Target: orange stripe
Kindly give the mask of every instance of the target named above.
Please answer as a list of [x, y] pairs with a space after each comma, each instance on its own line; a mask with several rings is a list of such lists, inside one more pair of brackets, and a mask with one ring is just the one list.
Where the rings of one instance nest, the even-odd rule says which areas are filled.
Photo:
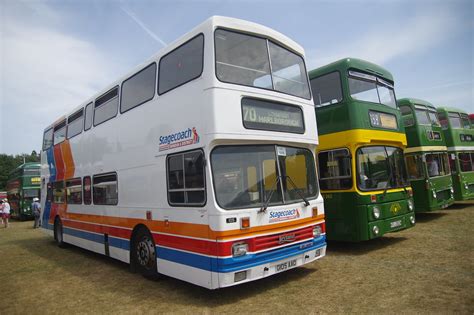
[[255, 236], [267, 232], [278, 233], [290, 229], [296, 229], [310, 223], [316, 224], [324, 219], [324, 214], [309, 218], [269, 225], [259, 226], [243, 230], [215, 231], [211, 230], [208, 225], [190, 223], [174, 222], [170, 221], [169, 226], [165, 226], [165, 222], [161, 221], [104, 216], [73, 213], [68, 213], [64, 216], [69, 219], [99, 224], [103, 224], [107, 225], [133, 229], [137, 224], [144, 224], [153, 232], [173, 234], [184, 236], [208, 239], [216, 239], [223, 240], [229, 238]]
[[60, 144], [61, 146], [62, 155], [65, 169], [64, 173], [64, 177], [65, 179], [69, 179], [73, 177], [75, 172], [75, 167], [73, 159], [72, 154], [70, 143], [68, 139]]

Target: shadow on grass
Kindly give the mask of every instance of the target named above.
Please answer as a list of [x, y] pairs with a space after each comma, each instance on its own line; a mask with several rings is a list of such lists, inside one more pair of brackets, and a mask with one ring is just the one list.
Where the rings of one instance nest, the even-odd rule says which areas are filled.
[[370, 252], [376, 251], [397, 244], [408, 239], [404, 237], [392, 237], [383, 237], [366, 241], [354, 243], [352, 242], [328, 241], [327, 251], [329, 255], [333, 254], [338, 255], [364, 255]]
[[[14, 244], [35, 255], [42, 257], [61, 269], [65, 277], [69, 274], [75, 274], [89, 272], [86, 276], [87, 281], [97, 281], [94, 272], [107, 266], [113, 270], [107, 275], [114, 279], [120, 278], [124, 282], [128, 283], [123, 286], [113, 287], [113, 292], [119, 292], [125, 296], [139, 296], [146, 299], [154, 299], [158, 296], [167, 296], [171, 292], [179, 297], [173, 299], [173, 303], [192, 306], [205, 307], [214, 307], [237, 302], [242, 299], [251, 297], [261, 292], [278, 289], [318, 271], [317, 268], [305, 266], [270, 276], [260, 280], [218, 290], [210, 290], [180, 280], [165, 276], [155, 281], [146, 279], [138, 274], [130, 274], [129, 265], [120, 261], [69, 244], [65, 249], [58, 248], [54, 241], [34, 238], [29, 238], [15, 241]], [[105, 290], [112, 284], [104, 283], [101, 290]]]

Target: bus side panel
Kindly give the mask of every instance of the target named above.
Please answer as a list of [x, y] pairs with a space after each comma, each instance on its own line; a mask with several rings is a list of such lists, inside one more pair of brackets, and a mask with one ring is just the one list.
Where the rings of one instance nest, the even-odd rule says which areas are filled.
[[360, 226], [366, 225], [368, 221], [360, 222], [360, 214], [365, 211], [354, 207], [357, 203], [357, 194], [350, 192], [332, 192], [323, 194], [324, 199], [324, 203], [326, 223], [326, 234], [328, 240], [359, 240]]

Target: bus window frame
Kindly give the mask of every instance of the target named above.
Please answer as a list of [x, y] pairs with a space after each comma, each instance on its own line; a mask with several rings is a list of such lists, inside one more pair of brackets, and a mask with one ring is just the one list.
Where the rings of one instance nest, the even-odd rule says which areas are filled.
[[[347, 91], [349, 99], [353, 102], [363, 102], [380, 105], [389, 107], [390, 108], [397, 109], [397, 99], [395, 89], [394, 82], [390, 82], [387, 78], [380, 76], [376, 74], [372, 74], [368, 73], [363, 70], [356, 68], [347, 68], [347, 73], [345, 77], [347, 82]], [[360, 80], [370, 82], [374, 82], [376, 87], [376, 91], [378, 96], [378, 102], [371, 102], [373, 101], [354, 99], [352, 96], [349, 85], [349, 79], [351, 76]], [[380, 94], [378, 90], [378, 83], [387, 87], [391, 87], [394, 95], [395, 105], [393, 106], [381, 103]], [[375, 81], [372, 81], [367, 78], [362, 77], [364, 76], [352, 75], [350, 74], [350, 70], [356, 73], [362, 73], [360, 74], [371, 76], [375, 78]]]
[[[89, 130], [91, 129], [93, 125], [94, 111], [94, 103], [95, 102], [91, 101], [84, 107], [84, 132]], [[91, 108], [92, 106], [91, 114], [92, 112], [91, 122], [90, 126], [87, 128], [86, 124], [87, 110], [89, 108]]]
[[[95, 98], [93, 103], [94, 105], [92, 124], [95, 128], [96, 127], [108, 121], [117, 117], [119, 109], [120, 101], [120, 95], [121, 91], [120, 89], [120, 85], [116, 85], [108, 90], [107, 91], [96, 98]], [[115, 114], [107, 119], [100, 122], [96, 124], [95, 121], [95, 115], [97, 108], [101, 107], [106, 103], [113, 99], [113, 98], [103, 103], [98, 106], [96, 105], [97, 101], [106, 95], [114, 90], [115, 89], [117, 89], [117, 105], [116, 109]]]
[[[154, 61], [146, 66], [123, 81], [121, 82], [120, 87], [119, 111], [121, 115], [122, 114], [134, 109], [154, 99], [157, 93], [158, 81], [158, 64]], [[144, 71], [148, 69], [151, 65], [155, 65], [155, 72], [153, 86], [153, 95], [149, 98], [123, 111], [122, 112], [123, 89], [123, 85], [128, 81], [132, 79]]]
[[[166, 187], [167, 199], [168, 205], [174, 208], [185, 207], [187, 208], [192, 207], [199, 207], [201, 208], [207, 205], [207, 182], [206, 177], [207, 161], [205, 153], [203, 148], [198, 148], [196, 149], [192, 149], [168, 154], [165, 159], [166, 183]], [[198, 152], [199, 150], [202, 154], [203, 158], [203, 178], [204, 182], [203, 185], [204, 196], [204, 200], [202, 204], [192, 203], [174, 203], [170, 202], [169, 176], [169, 158], [179, 155], [183, 155], [183, 163], [184, 165], [184, 155], [188, 153]], [[183, 188], [182, 189], [183, 193], [186, 193], [185, 182], [186, 181], [185, 174], [185, 169], [183, 164]]]
[[[324, 180], [337, 180], [350, 178], [351, 179], [351, 183], [350, 187], [346, 188], [339, 188], [323, 189], [326, 190], [334, 190], [343, 191], [352, 190], [354, 187], [354, 178], [353, 167], [352, 163], [353, 159], [352, 154], [349, 148], [345, 147], [339, 147], [341, 148], [336, 148], [327, 150], [319, 151], [317, 154], [317, 167], [319, 177], [319, 181]], [[319, 159], [319, 155], [325, 153], [333, 152], [334, 151], [346, 151], [347, 154], [346, 159], [347, 157], [350, 161], [350, 169], [349, 167], [350, 174], [346, 176], [330, 177], [322, 177], [322, 176], [319, 171], [320, 163]], [[319, 189], [322, 190], [321, 185], [319, 182]]]
[[[204, 71], [205, 63], [205, 58], [206, 38], [204, 34], [205, 33], [200, 32], [200, 33], [194, 36], [188, 40], [172, 50], [164, 55], [160, 57], [157, 67], [157, 74], [156, 89], [158, 96], [160, 96], [165, 94], [169, 92], [201, 77]], [[202, 56], [201, 69], [200, 74], [184, 82], [179, 85], [175, 86], [171, 89], [165, 91], [161, 93], [159, 88], [160, 86], [160, 75], [161, 63], [163, 59], [177, 50], [190, 42], [200, 36], [202, 36], [203, 40], [202, 51]]]
[[[308, 67], [307, 69], [304, 56], [298, 52], [286, 46], [275, 39], [268, 37], [264, 36], [260, 36], [249, 32], [241, 31], [229, 28], [223, 27], [217, 27], [213, 33], [213, 46], [214, 52], [213, 59], [214, 73], [215, 77], [218, 81], [226, 84], [230, 84], [238, 86], [243, 86], [247, 87], [254, 88], [261, 90], [269, 91], [307, 100], [312, 100], [312, 94], [309, 76], [308, 75]], [[240, 34], [265, 40], [267, 44], [267, 56], [269, 61], [270, 69], [270, 76], [272, 83], [272, 89], [265, 88], [252, 85], [239, 84], [239, 83], [224, 81], [220, 79], [217, 74], [216, 59], [217, 52], [216, 48], [215, 39], [216, 35], [215, 34], [217, 30], [222, 30], [238, 34]], [[268, 46], [268, 41], [270, 41], [274, 44], [288, 51], [293, 53], [302, 59], [303, 64], [305, 68], [306, 73], [305, 75], [308, 86], [309, 92], [309, 98], [304, 97], [291, 94], [280, 91], [274, 89], [273, 76], [273, 72], [271, 67], [271, 63], [270, 54]]]
[[[54, 131], [53, 127], [49, 127], [51, 128], [46, 129], [43, 134], [43, 145], [42, 150], [45, 151], [52, 147], [54, 142]], [[48, 131], [52, 131], [51, 133], [51, 137], [49, 146], [45, 147], [44, 143], [45, 139], [45, 136]]]
[[[66, 139], [68, 139], [68, 140], [76, 136], [81, 134], [84, 130], [84, 117], [85, 119], [84, 107], [83, 107], [72, 114], [68, 116], [67, 121]], [[81, 128], [80, 132], [76, 133], [71, 136], [69, 136], [69, 129], [70, 123], [75, 121], [75, 120], [79, 119], [82, 118], [83, 120], [83, 122], [81, 124]], [[71, 118], [81, 112], [82, 112], [82, 115], [79, 116], [74, 118], [71, 122], [70, 120]]]
[[[53, 128], [53, 141], [52, 145], [54, 146], [63, 142], [67, 139], [67, 120], [65, 117], [60, 123], [56, 124]], [[56, 132], [63, 129], [65, 129], [64, 134], [64, 139], [63, 139], [55, 144], [55, 137], [54, 137]], [[65, 124], [64, 125], [64, 126], [61, 125]], [[60, 127], [61, 126], [63, 127]]]
[[[117, 206], [119, 203], [119, 180], [118, 173], [116, 172], [105, 172], [107, 173], [94, 174], [91, 178], [91, 188], [92, 202], [94, 205], [107, 206]], [[117, 194], [117, 199], [115, 203], [108, 203], [110, 204], [104, 203], [96, 203], [94, 199], [95, 199], [94, 189], [96, 185], [94, 181], [96, 177], [103, 177], [108, 176], [110, 175], [115, 175], [115, 179]]]
[[316, 109], [317, 108], [321, 108], [334, 105], [340, 104], [344, 102], [346, 98], [345, 97], [343, 82], [343, 78], [342, 74], [340, 70], [335, 70], [330, 72], [329, 72], [313, 78], [314, 79], [310, 79], [310, 87], [311, 85], [311, 81], [334, 73], [338, 73], [339, 75], [339, 79], [341, 94], [341, 100], [335, 103], [332, 103], [324, 105], [316, 105], [314, 100], [314, 96], [315, 98], [311, 87], [311, 91], [313, 98], [313, 103]]

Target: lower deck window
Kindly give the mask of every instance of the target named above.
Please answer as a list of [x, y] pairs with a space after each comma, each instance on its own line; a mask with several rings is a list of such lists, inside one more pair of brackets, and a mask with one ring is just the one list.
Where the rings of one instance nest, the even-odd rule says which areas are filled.
[[74, 178], [76, 179], [71, 179], [66, 181], [66, 196], [67, 204], [82, 204], [82, 183], [81, 178]]
[[199, 150], [200, 151], [195, 151], [171, 155], [170, 155], [167, 160], [168, 197], [170, 205], [204, 205], [206, 201], [205, 191], [204, 158], [203, 152]]
[[474, 171], [474, 153], [464, 152], [466, 153], [459, 153], [458, 155], [459, 159], [459, 163], [461, 172], [467, 172]]
[[117, 205], [118, 201], [118, 195], [117, 174], [113, 173], [98, 175], [93, 177], [93, 200], [94, 204], [99, 205]]
[[52, 184], [53, 192], [53, 203], [64, 203], [65, 199], [65, 191], [64, 182], [62, 181], [57, 181], [59, 182], [55, 182]]

